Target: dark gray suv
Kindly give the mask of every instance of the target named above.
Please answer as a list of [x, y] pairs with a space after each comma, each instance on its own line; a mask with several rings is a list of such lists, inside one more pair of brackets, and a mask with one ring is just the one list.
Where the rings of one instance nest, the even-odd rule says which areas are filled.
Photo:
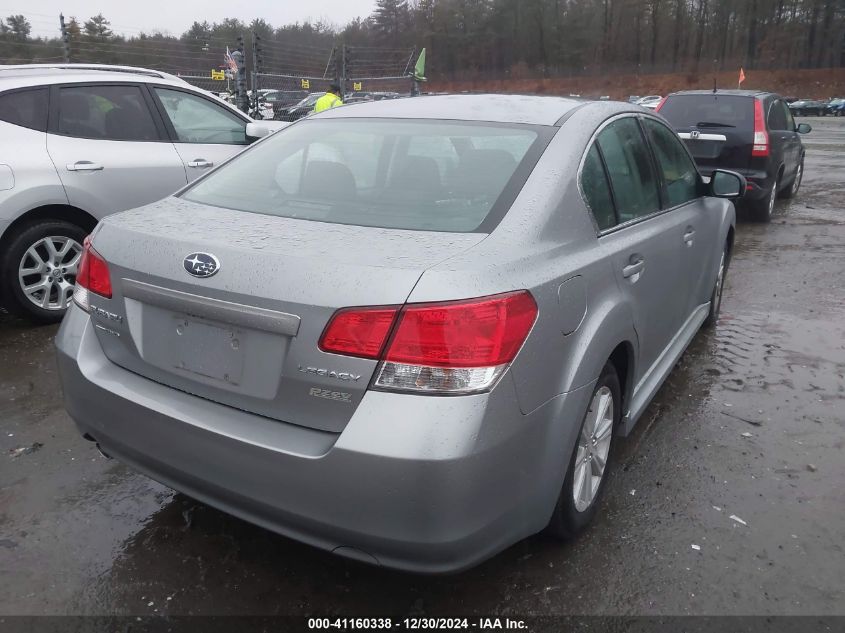
[[746, 202], [755, 220], [770, 222], [776, 197], [790, 198], [796, 195], [802, 181], [805, 150], [799, 135], [812, 131], [807, 123], [796, 124], [785, 100], [779, 95], [766, 92], [742, 90], [702, 90], [671, 93], [656, 110], [668, 120], [688, 146], [702, 174], [708, 174], [717, 168], [734, 170], [747, 178]]

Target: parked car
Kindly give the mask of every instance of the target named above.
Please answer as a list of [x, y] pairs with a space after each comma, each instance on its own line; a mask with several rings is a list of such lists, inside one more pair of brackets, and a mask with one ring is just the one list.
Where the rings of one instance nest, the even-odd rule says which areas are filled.
[[756, 91], [722, 90], [716, 91], [681, 91], [670, 95], [657, 111], [671, 123], [689, 148], [701, 171], [706, 174], [716, 168], [730, 169], [744, 175], [747, 180], [747, 201], [754, 219], [765, 222], [771, 221], [776, 196], [791, 198], [797, 194], [803, 177], [805, 151], [800, 136], [811, 131], [812, 127], [804, 123], [796, 125], [789, 107], [778, 94]]
[[637, 102], [637, 104], [643, 107], [651, 109], [656, 109], [660, 103], [663, 98], [659, 95], [652, 95], [640, 98]]
[[307, 91], [303, 90], [269, 90], [264, 95], [266, 100], [272, 107], [274, 111], [274, 118], [280, 120], [284, 110], [298, 103], [308, 95]]
[[796, 116], [806, 116], [810, 115], [823, 116], [827, 113], [827, 107], [825, 102], [816, 100], [807, 100], [804, 99], [795, 101], [788, 105], [791, 112]]
[[627, 100], [630, 103], [637, 103], [642, 97], [638, 95], [630, 95]]
[[107, 454], [192, 497], [268, 528], [346, 557], [419, 572], [448, 572], [471, 566], [543, 528], [562, 538], [584, 531], [598, 509], [617, 435], [628, 434], [701, 325], [716, 322], [735, 232], [734, 199], [746, 189], [742, 175], [716, 169], [705, 186], [687, 149], [663, 119], [634, 105], [546, 97], [455, 95], [358, 104], [324, 111], [274, 134], [173, 197], [104, 219], [87, 243], [72, 307], [56, 337], [66, 406], [81, 431]]
[[845, 99], [841, 98], [833, 98], [827, 105], [827, 110], [830, 115], [837, 117], [845, 115]]
[[291, 122], [304, 117], [312, 113], [317, 100], [322, 96], [326, 94], [325, 92], [315, 92], [310, 94], [294, 105], [282, 111], [280, 115], [280, 120]]
[[0, 215], [0, 301], [8, 310], [42, 323], [61, 320], [71, 297], [86, 234], [107, 214], [146, 204], [167, 196], [250, 144], [249, 118], [220, 99], [173, 76], [156, 71], [126, 67], [87, 65], [29, 65], [0, 67]]

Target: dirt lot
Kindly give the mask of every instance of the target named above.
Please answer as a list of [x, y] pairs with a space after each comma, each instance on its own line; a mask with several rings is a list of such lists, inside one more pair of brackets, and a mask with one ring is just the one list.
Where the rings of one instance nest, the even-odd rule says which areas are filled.
[[[586, 97], [609, 96], [614, 99], [626, 100], [630, 95], [665, 95], [678, 90], [701, 89], [711, 89], [715, 78], [718, 88], [737, 88], [738, 70], [714, 73], [702, 68], [701, 72], [692, 72], [665, 74], [610, 74], [579, 77], [562, 77], [535, 79], [515, 77], [494, 80], [434, 81], [425, 85], [425, 90], [433, 92], [454, 92], [527, 93], [557, 95], [577, 94]], [[742, 88], [774, 91], [786, 97], [821, 99], [845, 96], [845, 68], [828, 69], [780, 70], [748, 70]]]
[[740, 224], [720, 322], [714, 332], [700, 332], [630, 438], [621, 442], [603, 510], [593, 529], [578, 541], [564, 546], [543, 536], [531, 537], [470, 572], [448, 577], [421, 577], [392, 572], [341, 559], [273, 534], [195, 502], [100, 456], [78, 433], [62, 407], [52, 345], [56, 327], [37, 328], [0, 315], [0, 614], [296, 614], [300, 615], [609, 614], [804, 614], [845, 615], [845, 302], [845, 119], [810, 120], [816, 129], [809, 137], [805, 181], [797, 200], [779, 203], [772, 225]]

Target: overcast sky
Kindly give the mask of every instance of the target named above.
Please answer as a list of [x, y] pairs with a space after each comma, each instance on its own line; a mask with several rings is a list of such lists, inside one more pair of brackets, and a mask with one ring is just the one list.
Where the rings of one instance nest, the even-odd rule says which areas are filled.
[[188, 29], [194, 20], [212, 22], [235, 16], [248, 23], [257, 16], [276, 26], [293, 22], [314, 21], [320, 19], [341, 26], [356, 17], [370, 15], [375, 5], [375, 0], [255, 0], [236, 2], [229, 0], [114, 0], [110, 2], [85, 0], [31, 0], [27, 3], [20, 0], [0, 0], [0, 16], [22, 13], [32, 22], [32, 36], [56, 36], [58, 31], [58, 15], [75, 16], [82, 21], [100, 12], [111, 21], [114, 32], [132, 36], [143, 30], [149, 32], [155, 29], [178, 35]]

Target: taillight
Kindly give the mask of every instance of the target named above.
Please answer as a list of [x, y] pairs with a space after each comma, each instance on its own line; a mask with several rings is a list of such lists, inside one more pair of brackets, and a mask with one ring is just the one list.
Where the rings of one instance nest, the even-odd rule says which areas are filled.
[[321, 337], [318, 345], [322, 351], [345, 355], [371, 359], [379, 359], [386, 340], [399, 309], [398, 307], [385, 306], [377, 308], [350, 308], [341, 310], [335, 313]]
[[755, 99], [754, 102], [755, 106], [754, 121], [754, 139], [752, 149], [752, 156], [757, 157], [764, 157], [769, 156], [769, 136], [766, 127], [763, 109], [763, 104], [761, 100]]
[[91, 246], [90, 237], [86, 237], [84, 247], [80, 261], [76, 278], [76, 285], [73, 296], [74, 302], [80, 307], [86, 311], [90, 310], [90, 292], [106, 298], [112, 298], [112, 290], [109, 271], [106, 262]]
[[459, 394], [474, 393], [490, 389], [514, 359], [536, 320], [538, 306], [528, 291], [520, 291], [475, 299], [437, 303], [408, 304], [402, 308], [369, 308], [340, 310], [332, 319], [320, 340], [320, 350], [381, 360], [376, 372], [375, 387], [380, 389], [443, 394]]
[[655, 112], [659, 112], [665, 103], [668, 97], [663, 97], [658, 104], [655, 109]]

